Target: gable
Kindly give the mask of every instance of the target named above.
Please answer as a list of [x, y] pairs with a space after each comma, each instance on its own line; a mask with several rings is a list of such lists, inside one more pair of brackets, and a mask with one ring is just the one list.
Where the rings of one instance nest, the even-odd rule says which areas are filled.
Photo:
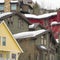
[[19, 53], [23, 52], [21, 48], [18, 44], [17, 42], [12, 35], [5, 23], [6, 22], [2, 22], [0, 25], [0, 29], [1, 27], [0, 32], [0, 36], [2, 37], [6, 37], [6, 46], [4, 46], [0, 45], [0, 50], [7, 51], [12, 51], [21, 52]]
[[21, 14], [17, 12], [6, 12], [8, 13], [4, 13], [0, 15], [0, 20], [4, 20], [9, 28], [13, 34], [25, 31], [28, 31], [28, 25], [30, 24], [26, 18]]

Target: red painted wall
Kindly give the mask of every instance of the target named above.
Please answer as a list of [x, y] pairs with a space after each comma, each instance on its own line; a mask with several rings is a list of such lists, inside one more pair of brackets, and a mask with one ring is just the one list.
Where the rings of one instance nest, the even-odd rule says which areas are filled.
[[[60, 25], [52, 26], [50, 26], [51, 22], [55, 21], [59, 21], [60, 22], [59, 18], [60, 20], [60, 14], [58, 15], [53, 16], [46, 18], [40, 19], [28, 18], [28, 20], [32, 23], [39, 23], [44, 26], [45, 22], [46, 19], [48, 22], [47, 21], [48, 25], [44, 27], [48, 28], [46, 29], [52, 29], [53, 34], [54, 32], [54, 37], [57, 38], [58, 38], [58, 34], [60, 31]], [[57, 16], [58, 16], [58, 17], [57, 18]]]

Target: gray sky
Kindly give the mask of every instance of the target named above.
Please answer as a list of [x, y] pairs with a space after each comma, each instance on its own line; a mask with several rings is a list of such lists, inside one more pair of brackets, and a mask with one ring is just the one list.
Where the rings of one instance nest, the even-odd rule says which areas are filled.
[[38, 1], [37, 2], [40, 6], [40, 7], [50, 10], [50, 9], [55, 10], [59, 8], [60, 8], [60, 0], [34, 0], [32, 1], [34, 2]]

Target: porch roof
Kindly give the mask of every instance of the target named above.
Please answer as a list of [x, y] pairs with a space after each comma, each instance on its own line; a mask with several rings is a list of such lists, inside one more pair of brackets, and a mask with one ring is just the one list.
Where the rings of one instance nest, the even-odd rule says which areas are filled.
[[25, 17], [30, 18], [35, 18], [33, 19], [37, 18], [35, 19], [40, 19], [49, 17], [57, 15], [57, 12], [51, 12], [53, 13], [48, 13], [40, 15], [29, 14], [25, 14], [24, 13]]
[[39, 45], [36, 47], [40, 50], [43, 50], [48, 51], [48, 47], [47, 49], [44, 45]]
[[15, 34], [13, 36], [16, 38], [14, 39], [19, 39], [32, 37], [36, 37], [38, 35], [43, 33], [47, 31], [48, 30], [42, 29], [41, 30], [33, 31], [24, 32]]

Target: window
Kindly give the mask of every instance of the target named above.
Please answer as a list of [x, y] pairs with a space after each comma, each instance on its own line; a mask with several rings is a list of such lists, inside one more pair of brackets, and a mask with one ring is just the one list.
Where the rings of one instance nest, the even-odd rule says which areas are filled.
[[42, 37], [41, 35], [41, 44], [46, 45], [47, 43], [46, 36], [45, 33]]
[[16, 54], [12, 54], [12, 59], [16, 60]]
[[44, 42], [43, 38], [45, 37], [41, 36], [41, 44], [45, 43]]
[[44, 39], [44, 45], [48, 44], [47, 43], [46, 39]]
[[6, 46], [6, 37], [2, 37], [2, 45], [5, 46]]
[[11, 10], [16, 10], [17, 8], [17, 4], [11, 4]]
[[3, 56], [0, 52], [0, 60], [3, 60]]
[[4, 4], [0, 4], [0, 10], [4, 10]]

